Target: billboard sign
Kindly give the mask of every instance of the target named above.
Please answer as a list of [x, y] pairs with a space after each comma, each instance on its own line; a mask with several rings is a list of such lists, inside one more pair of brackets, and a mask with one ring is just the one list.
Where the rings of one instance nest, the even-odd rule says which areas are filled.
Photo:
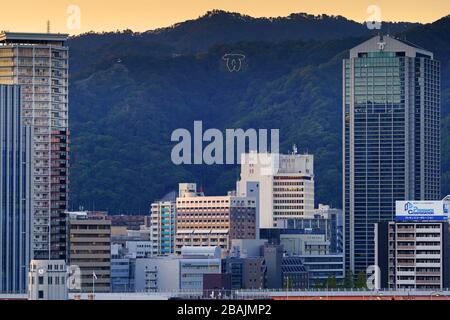
[[444, 221], [448, 219], [449, 213], [449, 203], [446, 201], [396, 201], [396, 221], [414, 220], [419, 221], [430, 221], [430, 220], [434, 221], [439, 220]]

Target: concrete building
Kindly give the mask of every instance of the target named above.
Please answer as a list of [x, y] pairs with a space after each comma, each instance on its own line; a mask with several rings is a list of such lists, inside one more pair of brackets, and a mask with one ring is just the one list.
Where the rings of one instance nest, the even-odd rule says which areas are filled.
[[28, 300], [68, 300], [67, 277], [67, 272], [66, 265], [64, 260], [32, 260], [30, 264], [28, 280]]
[[66, 221], [65, 213], [68, 201], [69, 134], [68, 121], [68, 49], [66, 45], [67, 35], [61, 34], [54, 34], [18, 33], [6, 32], [0, 34], [0, 84], [14, 84], [21, 85], [21, 98], [22, 120], [23, 124], [33, 126], [33, 165], [34, 169], [33, 192], [33, 232], [32, 239], [34, 259], [66, 259], [67, 252]]
[[203, 280], [204, 274], [222, 274], [221, 263], [222, 249], [216, 245], [215, 247], [183, 247], [181, 251], [180, 268], [180, 289], [203, 290], [204, 285]]
[[151, 204], [151, 212], [150, 221], [152, 248], [152, 255], [169, 255], [175, 253], [176, 214], [176, 192], [171, 192], [162, 199]]
[[176, 248], [175, 250], [178, 254], [183, 246], [218, 246], [223, 249], [228, 250], [233, 239], [255, 239], [256, 214], [255, 209], [256, 204], [254, 198], [246, 197], [238, 197], [231, 193], [226, 196], [204, 196], [203, 193], [197, 193], [195, 184], [180, 184], [179, 196], [176, 200]]
[[396, 221], [377, 223], [375, 229], [375, 240], [376, 256], [375, 263], [380, 267], [380, 287], [395, 290], [401, 289], [424, 290], [440, 290], [450, 287], [450, 235], [448, 219], [449, 207], [448, 201], [418, 201], [412, 202], [398, 201], [396, 208]]
[[295, 218], [303, 218], [312, 217], [314, 213], [314, 186], [313, 155], [302, 155], [294, 153], [285, 155], [280, 154], [260, 153], [253, 152], [241, 155], [241, 172], [240, 179], [237, 183], [237, 196], [249, 196], [256, 197], [259, 201], [257, 208], [259, 210], [258, 214], [259, 228], [270, 228], [274, 227], [278, 219]]
[[150, 241], [126, 241], [125, 246], [125, 247], [129, 256], [136, 258], [146, 258], [152, 256], [152, 242]]
[[343, 61], [343, 206], [344, 213], [346, 269], [350, 269], [357, 274], [373, 264], [375, 259], [374, 240], [374, 224], [383, 221], [393, 221], [395, 200], [437, 200], [440, 196], [440, 94], [441, 87], [440, 65], [431, 52], [410, 43], [387, 36], [379, 35], [372, 38], [350, 50], [350, 57]]
[[2, 178], [0, 182], [0, 293], [25, 293], [27, 289], [27, 283], [29, 263], [32, 257], [31, 246], [31, 240], [33, 201], [33, 190], [32, 183], [33, 179], [32, 162], [32, 138], [31, 127], [23, 125], [21, 113], [20, 86], [10, 86], [0, 85], [0, 174]]
[[222, 260], [222, 272], [230, 275], [231, 288], [234, 290], [245, 289], [261, 289], [265, 288], [266, 280], [266, 267], [264, 258], [255, 256], [256, 257], [228, 257]]
[[319, 208], [314, 210], [314, 216], [310, 218], [299, 218], [279, 219], [274, 228], [266, 228], [260, 229], [260, 239], [267, 239], [269, 243], [276, 244], [282, 244], [287, 255], [294, 256], [309, 254], [321, 254], [338, 253], [343, 251], [343, 227], [342, 210], [330, 208], [330, 206], [319, 204]]
[[202, 291], [204, 286], [203, 279], [203, 274], [221, 274], [221, 249], [218, 247], [183, 247], [180, 255], [162, 256], [136, 260], [135, 285], [137, 291], [166, 291], [185, 290]]
[[279, 289], [283, 288], [283, 275], [282, 271], [283, 251], [283, 246], [279, 245], [267, 244], [261, 248], [262, 256], [264, 257], [266, 265], [266, 288], [273, 289]]
[[325, 234], [316, 230], [294, 229], [281, 229], [273, 228], [271, 229], [261, 229], [260, 236], [261, 234], [261, 239], [266, 239], [271, 244], [282, 245], [284, 250], [284, 254], [291, 256], [295, 256], [309, 254], [330, 254], [330, 243]]
[[126, 249], [122, 245], [118, 244], [111, 244], [111, 292], [134, 292], [135, 290], [134, 282], [135, 264], [136, 258], [129, 255]]
[[170, 291], [175, 291], [180, 289], [180, 270], [179, 257], [175, 256], [158, 256], [154, 257], [141, 259], [136, 259], [135, 280], [134, 279], [136, 292]]
[[218, 274], [214, 273], [207, 273], [203, 275], [203, 298], [208, 299], [225, 299], [231, 296], [231, 274], [222, 273]]
[[69, 247], [69, 261], [70, 265], [78, 265], [81, 271], [81, 292], [110, 292], [111, 288], [111, 221], [107, 219], [105, 214], [91, 214], [85, 211], [80, 212], [69, 212], [69, 236], [70, 240]]

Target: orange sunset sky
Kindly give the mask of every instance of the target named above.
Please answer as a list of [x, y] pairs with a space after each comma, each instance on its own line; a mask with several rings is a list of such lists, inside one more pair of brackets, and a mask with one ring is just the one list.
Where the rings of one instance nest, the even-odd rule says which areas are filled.
[[[46, 32], [46, 20], [51, 20], [51, 31], [73, 34], [77, 34], [91, 31], [110, 31], [128, 29], [135, 31], [143, 31], [171, 25], [177, 22], [196, 18], [209, 10], [220, 9], [246, 14], [256, 17], [267, 16], [265, 17], [285, 16], [291, 13], [305, 12], [315, 14], [341, 15], [360, 22], [366, 21], [370, 15], [367, 11], [368, 6], [377, 5], [381, 10], [381, 19], [385, 21], [406, 21], [427, 23], [432, 22], [450, 13], [450, 0], [310, 0], [123, 0], [119, 1], [113, 0], [16, 0], [12, 1], [2, 1], [0, 12], [0, 30], [17, 31]], [[80, 13], [80, 28], [68, 27], [67, 22], [70, 14], [66, 11], [70, 5], [76, 5]]]

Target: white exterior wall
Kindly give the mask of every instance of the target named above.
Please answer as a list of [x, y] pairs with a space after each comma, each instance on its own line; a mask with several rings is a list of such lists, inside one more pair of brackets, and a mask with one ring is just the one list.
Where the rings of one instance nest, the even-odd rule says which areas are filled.
[[68, 300], [68, 290], [66, 282], [67, 280], [67, 274], [66, 265], [64, 260], [32, 260], [30, 264], [28, 294], [28, 300]]
[[155, 258], [140, 259], [136, 259], [135, 276], [135, 292], [154, 291], [172, 291], [179, 290], [180, 277], [179, 264], [179, 259], [175, 257], [153, 257]]
[[152, 254], [152, 242], [150, 241], [126, 241], [126, 248], [128, 249], [128, 253], [134, 257], [139, 258], [146, 258], [151, 256]]
[[[314, 187], [313, 156], [296, 154], [280, 155], [278, 160], [276, 154], [262, 153], [250, 153], [241, 155], [241, 175], [236, 187], [238, 196], [246, 196], [248, 183], [255, 182], [259, 183], [259, 228], [271, 228], [275, 226], [275, 221], [280, 218], [311, 218], [314, 214]], [[282, 183], [297, 182], [299, 189], [290, 191], [280, 190], [280, 188], [292, 188], [294, 185], [278, 186]], [[287, 201], [303, 201], [303, 203], [290, 203]], [[304, 207], [287, 209], [286, 206], [297, 207]], [[280, 207], [282, 205], [283, 209], [276, 209], [275, 206]], [[282, 196], [289, 193], [288, 197]], [[280, 201], [276, 205], [275, 200]], [[292, 180], [295, 176], [296, 180]]]

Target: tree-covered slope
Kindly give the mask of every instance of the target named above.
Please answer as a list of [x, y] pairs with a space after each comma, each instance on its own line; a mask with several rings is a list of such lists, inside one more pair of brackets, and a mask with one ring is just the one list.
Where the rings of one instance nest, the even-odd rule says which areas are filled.
[[[361, 34], [343, 39], [263, 41], [257, 38], [244, 41], [229, 43], [218, 36], [207, 43], [212, 45], [206, 50], [193, 51], [193, 47], [185, 48], [179, 43], [187, 43], [163, 33], [180, 32], [176, 27], [170, 30], [160, 30], [147, 39], [129, 32], [117, 34], [87, 35], [71, 40], [71, 64], [70, 113], [72, 138], [71, 205], [119, 212], [138, 213], [148, 212], [149, 203], [176, 188], [178, 182], [194, 181], [203, 185], [207, 194], [221, 194], [233, 188], [238, 175], [238, 166], [176, 166], [171, 162], [170, 153], [174, 144], [169, 138], [175, 128], [186, 128], [192, 131], [194, 120], [202, 120], [204, 128], [280, 128], [281, 150], [287, 152], [295, 142], [301, 152], [311, 152], [315, 155], [316, 201], [341, 206], [341, 66], [347, 50], [369, 37]], [[443, 173], [443, 191], [450, 194], [450, 108], [449, 59], [450, 55], [449, 22], [447, 18], [430, 25], [420, 26], [404, 35], [410, 40], [435, 52], [443, 67]], [[241, 72], [230, 73], [222, 58], [224, 53], [241, 52], [246, 56]], [[198, 31], [184, 25], [187, 30], [176, 38], [195, 38]]]

